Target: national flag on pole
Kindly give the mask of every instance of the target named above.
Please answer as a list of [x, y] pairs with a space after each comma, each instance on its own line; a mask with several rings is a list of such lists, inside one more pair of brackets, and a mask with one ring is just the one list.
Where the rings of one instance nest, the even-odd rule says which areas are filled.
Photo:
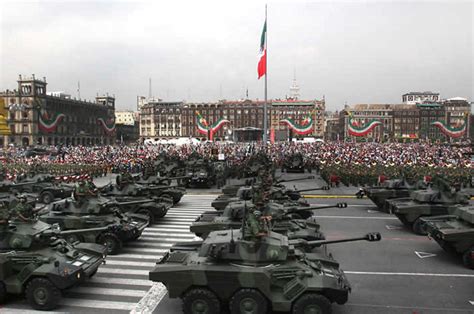
[[261, 36], [260, 49], [258, 65], [257, 71], [258, 69], [258, 78], [259, 80], [262, 76], [266, 75], [266, 19], [264, 25], [263, 30]]

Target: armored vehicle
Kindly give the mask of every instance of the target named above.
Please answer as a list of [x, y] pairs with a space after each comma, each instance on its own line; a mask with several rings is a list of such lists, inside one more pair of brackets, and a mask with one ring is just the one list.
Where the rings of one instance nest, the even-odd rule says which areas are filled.
[[381, 211], [389, 213], [390, 212], [389, 205], [386, 201], [390, 199], [407, 198], [410, 196], [411, 191], [419, 189], [426, 189], [426, 185], [420, 182], [415, 186], [409, 185], [407, 181], [403, 179], [395, 179], [393, 180], [387, 180], [383, 182], [381, 186], [368, 187], [363, 189], [363, 193], [373, 202], [377, 205], [377, 208]]
[[25, 222], [11, 221], [5, 230], [0, 231], [0, 304], [6, 302], [10, 294], [23, 294], [34, 309], [41, 310], [51, 310], [56, 308], [61, 298], [61, 291], [81, 283], [96, 273], [100, 265], [105, 262], [106, 249], [102, 245], [86, 243], [69, 244], [65, 240], [56, 238], [62, 233], [56, 225], [53, 229], [49, 224], [39, 221]]
[[173, 206], [173, 201], [168, 197], [145, 197], [123, 196], [118, 196], [113, 198], [122, 212], [126, 212], [135, 213], [146, 215], [149, 219], [149, 224], [153, 224], [160, 218], [164, 217], [169, 209]]
[[169, 184], [173, 180], [184, 180], [188, 177], [183, 176], [179, 177], [161, 177], [151, 176], [147, 180], [139, 179], [136, 183], [147, 188], [152, 188], [153, 194], [164, 197], [168, 197], [172, 199], [174, 204], [179, 203], [183, 195], [186, 194], [186, 188], [179, 186], [173, 186]]
[[101, 197], [91, 198], [93, 197], [79, 201], [69, 198], [50, 204], [49, 212], [39, 216], [40, 220], [52, 224], [56, 223], [64, 230], [86, 229], [89, 231], [78, 234], [71, 234], [65, 238], [70, 242], [84, 242], [104, 244], [107, 248], [109, 254], [118, 254], [122, 248], [124, 242], [138, 239], [149, 222], [148, 216], [130, 213], [121, 213], [119, 208], [120, 204]]
[[[159, 197], [168, 198], [173, 201], [173, 205], [174, 204], [178, 203], [185, 192], [185, 189], [180, 187], [163, 185], [159, 186], [152, 186], [142, 185], [134, 183], [119, 183], [115, 184], [108, 184], [100, 188], [99, 189], [100, 194], [107, 197], [135, 196], [150, 197]], [[116, 182], [120, 182], [119, 178]]]
[[271, 170], [274, 174], [274, 170], [272, 161], [264, 152], [260, 152], [254, 155], [253, 155], [248, 159], [246, 161], [238, 170], [238, 177], [241, 178], [258, 177], [260, 170]]
[[48, 204], [59, 198], [60, 199], [66, 198], [71, 196], [73, 191], [73, 187], [63, 184], [54, 183], [50, 182], [39, 182], [41, 183], [24, 184], [20, 183], [12, 186], [12, 191], [17, 191], [23, 193], [27, 193], [34, 194], [38, 195], [38, 201], [41, 203]]
[[[324, 239], [324, 237], [319, 230], [319, 225], [312, 216], [312, 210], [316, 210], [328, 208], [343, 208], [347, 207], [347, 203], [339, 203], [329, 206], [314, 206], [308, 207], [286, 206], [273, 202], [269, 202], [260, 209], [264, 217], [271, 217], [270, 226], [271, 230], [285, 235], [289, 238], [302, 238], [308, 240]], [[249, 210], [256, 209], [256, 206], [245, 201], [238, 201], [229, 204], [222, 212], [209, 211], [200, 215], [190, 227], [190, 231], [200, 237], [205, 238], [210, 232], [218, 230], [237, 229], [242, 225], [242, 220], [245, 214]]]
[[450, 208], [450, 215], [429, 217], [422, 218], [429, 236], [437, 242], [442, 248], [448, 252], [455, 253], [461, 255], [464, 265], [469, 268], [474, 269], [474, 206], [465, 206], [457, 205]]
[[[270, 311], [298, 313], [331, 313], [331, 303], [343, 304], [347, 302], [351, 287], [344, 273], [336, 262], [323, 246], [332, 243], [363, 240], [380, 241], [380, 234], [368, 234], [364, 237], [335, 240], [306, 241], [302, 240], [290, 240], [285, 236], [271, 231], [255, 235], [249, 234], [244, 230], [225, 230], [212, 232], [204, 241], [177, 244], [157, 262], [156, 266], [149, 274], [150, 280], [163, 283], [167, 287], [169, 298], [182, 298], [184, 313], [223, 313], [227, 305], [231, 313], [266, 313]], [[320, 247], [309, 253], [305, 253], [298, 248], [302, 246]]]
[[311, 168], [307, 168], [304, 161], [303, 155], [299, 153], [298, 153], [287, 156], [284, 160], [283, 163], [281, 170], [283, 172], [303, 172], [304, 174], [306, 167], [308, 170], [308, 172], [311, 172]]
[[191, 160], [186, 163], [186, 169], [185, 176], [187, 177], [184, 181], [185, 188], [190, 186], [197, 187], [202, 186], [210, 188], [216, 184], [216, 175], [215, 170], [211, 162], [207, 160], [200, 159], [198, 160]]
[[[326, 187], [321, 188], [301, 189], [303, 190], [292, 189], [288, 189], [282, 185], [275, 185], [270, 188], [269, 195], [269, 199], [283, 204], [290, 205], [296, 204], [302, 206], [309, 206], [308, 202], [301, 198], [301, 192], [305, 192], [319, 190], [326, 190]], [[223, 194], [218, 196], [210, 205], [217, 210], [222, 210], [231, 202], [242, 200], [252, 200], [253, 194], [255, 187], [249, 187], [245, 186], [238, 189], [235, 197], [231, 197], [227, 195]]]
[[426, 235], [427, 233], [424, 223], [421, 219], [422, 217], [444, 215], [448, 214], [449, 207], [458, 204], [469, 204], [469, 196], [463, 193], [449, 190], [449, 186], [438, 185], [439, 190], [431, 189], [414, 191], [412, 194], [412, 198], [404, 198], [388, 200], [389, 206], [389, 210], [400, 219], [401, 222], [412, 229], [414, 233], [421, 235]]

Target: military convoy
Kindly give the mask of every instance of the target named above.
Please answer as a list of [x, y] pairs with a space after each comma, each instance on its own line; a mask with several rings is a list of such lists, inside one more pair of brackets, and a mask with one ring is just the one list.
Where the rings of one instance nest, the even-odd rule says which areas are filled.
[[300, 153], [296, 153], [286, 157], [283, 162], [283, 164], [281, 170], [283, 172], [300, 172], [304, 173], [306, 169], [310, 172], [310, 174], [312, 169], [306, 166], [303, 155]]
[[405, 179], [394, 179], [392, 180], [386, 180], [379, 186], [368, 187], [363, 189], [363, 193], [375, 204], [380, 211], [390, 213], [390, 206], [388, 201], [392, 199], [406, 198], [410, 197], [410, 193], [415, 190], [424, 189], [428, 187], [422, 182], [420, 182], [414, 186], [409, 185]]
[[78, 230], [66, 232], [40, 221], [24, 222], [16, 220], [10, 222], [5, 230], [1, 231], [0, 250], [0, 304], [6, 302], [10, 295], [25, 295], [28, 302], [35, 310], [51, 310], [56, 308], [61, 298], [61, 292], [83, 282], [94, 275], [101, 264], [105, 263], [106, 251], [104, 246], [88, 243], [77, 243], [71, 244], [57, 237], [67, 235], [80, 234], [84, 230]]

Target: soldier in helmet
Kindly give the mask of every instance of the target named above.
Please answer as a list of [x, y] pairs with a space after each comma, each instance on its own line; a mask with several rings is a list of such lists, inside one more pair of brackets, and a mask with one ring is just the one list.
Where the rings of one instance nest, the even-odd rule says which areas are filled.
[[261, 212], [253, 207], [250, 207], [246, 215], [244, 225], [245, 223], [245, 230], [244, 237], [253, 239], [258, 237], [260, 233], [260, 225], [259, 220], [261, 216]]
[[33, 219], [36, 212], [32, 205], [27, 203], [27, 199], [26, 195], [23, 194], [18, 197], [19, 201], [11, 210], [11, 216], [15, 219], [25, 222], [29, 222]]

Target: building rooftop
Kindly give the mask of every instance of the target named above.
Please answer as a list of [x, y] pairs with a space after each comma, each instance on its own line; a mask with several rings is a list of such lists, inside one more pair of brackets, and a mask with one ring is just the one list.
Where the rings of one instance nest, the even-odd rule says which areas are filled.
[[439, 95], [439, 93], [437, 92], [427, 91], [423, 91], [425, 92], [411, 92], [404, 94], [403, 95], [403, 96], [408, 95], [428, 95], [426, 94], [431, 95]]

